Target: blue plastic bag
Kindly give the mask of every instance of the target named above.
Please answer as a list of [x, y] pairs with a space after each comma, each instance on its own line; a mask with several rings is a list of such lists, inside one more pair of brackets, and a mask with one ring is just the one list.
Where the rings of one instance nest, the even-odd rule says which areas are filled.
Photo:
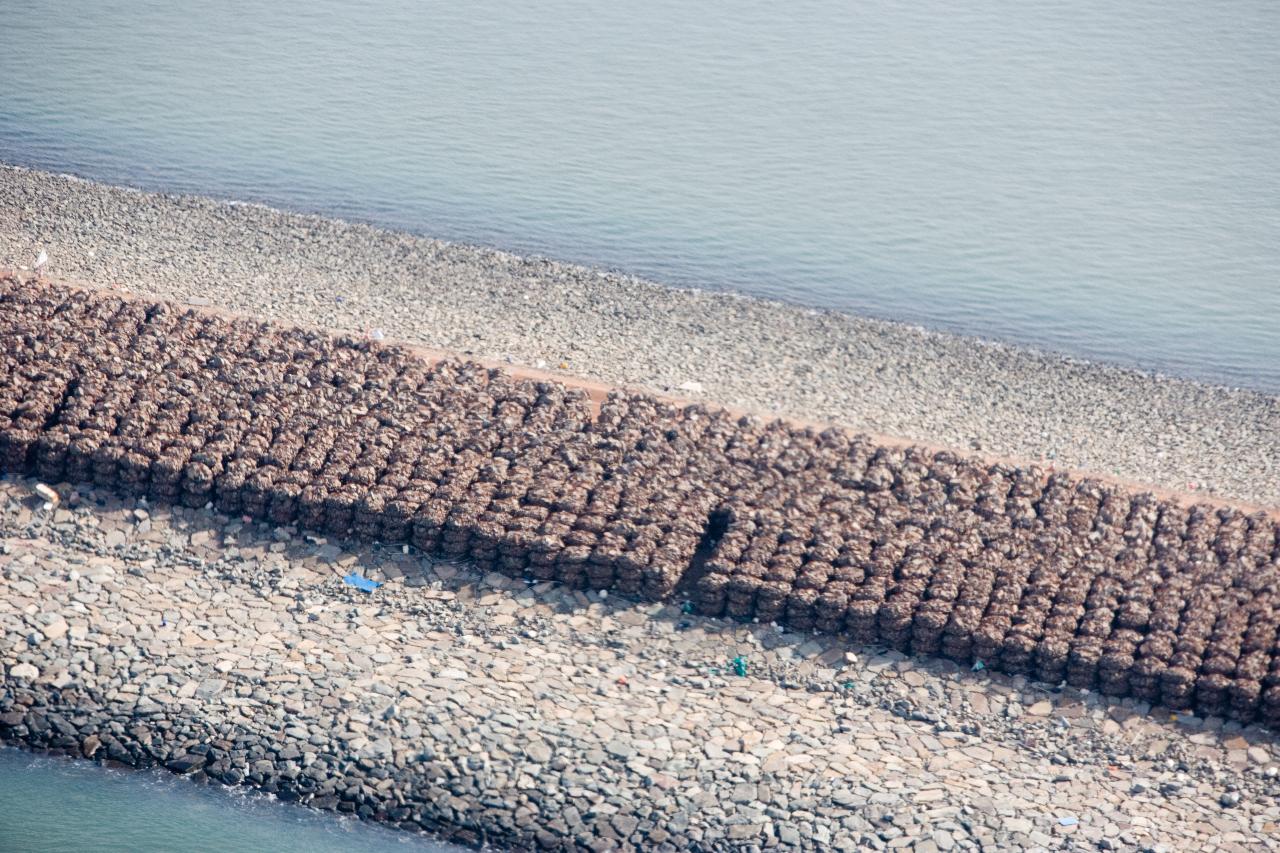
[[379, 587], [382, 583], [364, 577], [357, 573], [351, 573], [343, 577], [343, 582], [360, 590], [367, 592], [371, 592]]

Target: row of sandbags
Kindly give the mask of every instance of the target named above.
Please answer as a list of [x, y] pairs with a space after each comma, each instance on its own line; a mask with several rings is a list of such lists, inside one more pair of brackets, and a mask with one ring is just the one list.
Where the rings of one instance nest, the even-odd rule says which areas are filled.
[[948, 453], [885, 446], [838, 430], [813, 431], [618, 391], [594, 415], [585, 396], [555, 383], [525, 381], [464, 361], [425, 362], [401, 348], [86, 292], [9, 281], [0, 279], [0, 466], [51, 481], [88, 481], [120, 491], [340, 535], [413, 545], [517, 576], [664, 598], [680, 585], [703, 612], [833, 633], [924, 654], [942, 654], [1001, 670], [1250, 719], [1280, 716], [1276, 526], [1269, 517], [1202, 505], [1190, 508], [1100, 483]]

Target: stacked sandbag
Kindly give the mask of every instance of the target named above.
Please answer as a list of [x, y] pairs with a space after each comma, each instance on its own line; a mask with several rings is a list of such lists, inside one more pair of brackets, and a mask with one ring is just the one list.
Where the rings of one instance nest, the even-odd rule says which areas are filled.
[[1189, 510], [1092, 481], [999, 466], [984, 467], [948, 454], [852, 447], [838, 474], [830, 467], [789, 472], [785, 491], [727, 504], [728, 526], [708, 559], [694, 598], [702, 613], [782, 623], [796, 630], [842, 631], [854, 641], [880, 643], [917, 654], [941, 654], [1011, 673], [1123, 695], [1133, 693], [1168, 706], [1248, 719], [1280, 720], [1280, 669], [1275, 663], [1278, 638], [1274, 603], [1279, 572], [1275, 524], [1264, 515], [1198, 506]]
[[783, 624], [1000, 670], [1209, 713], [1280, 724], [1280, 538], [1271, 517], [1204, 505], [1189, 508], [1094, 481], [921, 449], [882, 446], [863, 436], [762, 422], [695, 405], [679, 407], [636, 392], [614, 392], [594, 416], [586, 396], [556, 383], [523, 380], [466, 361], [425, 362], [401, 347], [92, 293], [2, 279], [0, 283], [0, 468], [56, 482], [90, 482], [128, 494], [342, 536], [412, 545], [515, 577], [606, 589], [659, 601], [680, 588], [703, 613]]

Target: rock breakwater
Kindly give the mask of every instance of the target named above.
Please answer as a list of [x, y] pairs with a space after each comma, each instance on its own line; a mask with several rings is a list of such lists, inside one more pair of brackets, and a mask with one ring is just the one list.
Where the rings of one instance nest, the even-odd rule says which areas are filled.
[[[682, 850], [1053, 849], [1274, 849], [1280, 820], [1279, 752], [1267, 731], [1218, 718], [1152, 713], [1147, 704], [962, 667], [944, 658], [912, 658], [880, 648], [851, 648], [843, 638], [689, 615], [679, 603], [634, 603], [549, 582], [532, 583], [387, 546], [321, 536], [86, 486], [61, 488], [62, 505], [44, 510], [29, 480], [0, 479], [0, 738], [36, 749], [141, 767], [164, 766], [193, 780], [254, 787], [288, 800], [476, 843], [556, 850]], [[369, 595], [339, 581], [352, 570], [384, 583]]]
[[53, 481], [91, 482], [119, 491], [339, 535], [349, 534], [470, 559], [484, 570], [662, 600], [681, 587], [702, 611], [839, 634], [919, 654], [940, 654], [999, 670], [1241, 719], [1280, 723], [1280, 609], [1276, 605], [1280, 544], [1272, 518], [1208, 504], [1189, 508], [1097, 482], [942, 453], [879, 446], [865, 437], [737, 418], [703, 406], [673, 407], [641, 394], [614, 392], [594, 417], [586, 398], [555, 383], [520, 380], [464, 362], [427, 363], [401, 348], [114, 297], [0, 280], [0, 467]]

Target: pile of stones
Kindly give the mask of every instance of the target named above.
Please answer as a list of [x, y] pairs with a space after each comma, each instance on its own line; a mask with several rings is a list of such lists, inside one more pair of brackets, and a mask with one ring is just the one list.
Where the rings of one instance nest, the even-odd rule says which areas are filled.
[[881, 446], [866, 437], [739, 418], [701, 406], [677, 407], [638, 393], [614, 392], [594, 415], [586, 395], [553, 382], [534, 382], [458, 360], [429, 363], [399, 346], [205, 314], [173, 305], [0, 279], [0, 467], [53, 482], [90, 482], [129, 494], [319, 531], [417, 547], [474, 561], [482, 569], [661, 600], [680, 589], [703, 613], [772, 622], [967, 662], [1212, 714], [1280, 723], [1280, 538], [1269, 516], [1204, 505], [1189, 508], [1087, 479], [938, 452]]

